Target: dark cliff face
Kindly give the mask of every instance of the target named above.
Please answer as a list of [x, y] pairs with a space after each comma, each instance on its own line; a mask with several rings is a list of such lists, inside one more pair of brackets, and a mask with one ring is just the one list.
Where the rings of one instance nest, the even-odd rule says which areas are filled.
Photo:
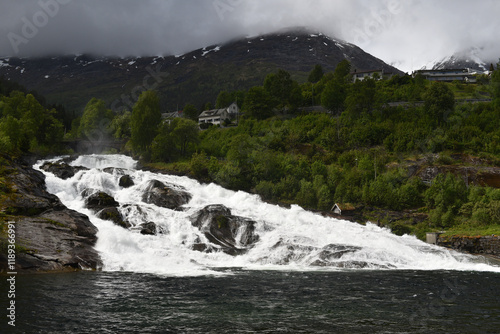
[[[101, 268], [102, 264], [99, 255], [93, 247], [97, 239], [96, 235], [97, 229], [90, 221], [87, 216], [66, 208], [57, 197], [47, 192], [45, 188], [45, 178], [43, 174], [32, 169], [29, 165], [22, 161], [14, 161], [2, 158], [2, 192], [0, 192], [0, 223], [2, 227], [0, 235], [0, 242], [3, 250], [0, 254], [0, 272], [17, 271], [18, 273], [29, 272], [70, 271], [84, 269], [89, 270]], [[8, 262], [7, 253], [7, 228], [10, 224], [14, 226], [15, 236], [15, 270], [7, 266]]]
[[207, 102], [214, 102], [220, 90], [246, 90], [255, 85], [261, 85], [266, 75], [280, 68], [289, 71], [296, 79], [305, 80], [309, 71], [317, 64], [323, 65], [325, 72], [333, 71], [338, 63], [345, 59], [349, 60], [354, 68], [361, 70], [383, 69], [387, 72], [397, 73], [401, 72], [351, 44], [302, 29], [294, 30], [250, 38], [243, 38], [219, 45], [207, 47], [179, 56], [130, 58], [126, 59], [85, 56], [50, 57], [34, 59], [2, 59], [0, 65], [0, 74], [46, 96], [49, 101], [63, 104], [69, 109], [79, 113], [92, 97], [102, 98], [114, 109], [130, 109], [137, 95], [141, 90], [152, 89], [159, 91], [164, 111], [173, 111], [187, 103], [193, 103], [198, 106]]

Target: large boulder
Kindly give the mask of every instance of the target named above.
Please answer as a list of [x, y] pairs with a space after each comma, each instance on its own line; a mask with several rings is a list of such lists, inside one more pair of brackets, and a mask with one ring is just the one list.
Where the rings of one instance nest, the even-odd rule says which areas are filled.
[[84, 170], [88, 170], [87, 168], [83, 167], [75, 167], [71, 166], [64, 162], [48, 162], [39, 167], [43, 170], [51, 173], [60, 178], [64, 180], [68, 179], [72, 177], [79, 171]]
[[[9, 186], [0, 193], [0, 211], [7, 214], [4, 224], [6, 226], [11, 225], [15, 231], [16, 258], [15, 269], [18, 273], [30, 272], [63, 271], [83, 269], [99, 269], [102, 265], [99, 255], [93, 247], [97, 239], [96, 235], [97, 229], [90, 221], [87, 216], [66, 208], [57, 197], [46, 192], [45, 177], [41, 172], [33, 170], [26, 162], [9, 160], [4, 167], [4, 179], [2, 183]], [[0, 251], [0, 273], [6, 269], [8, 260], [6, 254]], [[0, 232], [0, 243], [4, 244], [7, 240], [6, 229]]]
[[111, 221], [116, 225], [128, 229], [126, 228], [132, 227], [130, 223], [124, 220], [122, 215], [116, 207], [111, 207], [103, 209], [96, 214], [97, 217], [101, 219]]
[[104, 209], [109, 208], [115, 208], [119, 206], [119, 204], [113, 197], [108, 194], [104, 192], [97, 192], [92, 194], [85, 199], [85, 205], [87, 208], [97, 212]]
[[191, 200], [192, 196], [186, 190], [176, 186], [171, 185], [167, 185], [157, 180], [151, 180], [148, 184], [142, 197], [143, 201], [149, 204], [154, 204], [161, 207], [166, 208], [173, 210], [180, 210], [182, 205], [186, 204]]
[[36, 217], [22, 217], [15, 222], [16, 242], [20, 250], [16, 256], [17, 269], [31, 271], [63, 271], [79, 269], [99, 269], [102, 265], [99, 255], [93, 247], [97, 239], [96, 235], [97, 229], [90, 221], [87, 216], [72, 210], [66, 209], [60, 211], [50, 210]]
[[128, 188], [134, 186], [135, 184], [131, 176], [129, 175], [122, 175], [119, 181], [119, 186], [124, 188]]
[[29, 167], [21, 164], [12, 163], [6, 170], [7, 178], [5, 184], [9, 186], [8, 189], [3, 189], [4, 195], [1, 200], [0, 205], [1, 210], [8, 214], [13, 215], [35, 216], [51, 209], [63, 209], [64, 205], [60, 201], [58, 197], [47, 192], [45, 188], [45, 176], [44, 174]]
[[163, 230], [153, 222], [149, 222], [147, 223], [143, 223], [138, 226], [142, 229], [141, 230], [140, 233], [144, 235], [153, 235], [162, 234], [163, 232]]
[[[189, 218], [191, 219], [192, 225], [198, 228], [212, 244], [214, 244], [227, 254], [234, 255], [243, 254], [257, 242], [259, 238], [255, 233], [255, 226], [256, 222], [247, 218], [232, 215], [231, 210], [222, 205], [211, 205], [204, 208]], [[198, 244], [196, 246], [198, 250], [206, 250], [211, 247], [203, 247]]]

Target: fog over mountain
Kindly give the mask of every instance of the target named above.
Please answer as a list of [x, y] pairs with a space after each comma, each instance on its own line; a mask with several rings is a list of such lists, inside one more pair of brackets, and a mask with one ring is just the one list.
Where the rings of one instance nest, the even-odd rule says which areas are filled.
[[99, 55], [136, 56], [181, 54], [198, 48], [223, 42], [242, 36], [252, 36], [294, 26], [305, 26], [317, 29], [328, 35], [356, 44], [368, 52], [405, 71], [419, 68], [431, 62], [473, 47], [481, 48], [481, 57], [488, 60], [497, 60], [500, 56], [500, 41], [496, 35], [500, 28], [500, 1], [490, 0], [442, 0], [438, 1], [424, 0], [206, 0], [199, 1], [187, 0], [39, 0], [0, 0], [0, 57], [93, 53]]

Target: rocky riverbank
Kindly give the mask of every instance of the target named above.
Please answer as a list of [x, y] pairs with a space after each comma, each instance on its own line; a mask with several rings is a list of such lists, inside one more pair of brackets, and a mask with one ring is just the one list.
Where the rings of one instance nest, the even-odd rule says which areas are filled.
[[[14, 160], [2, 155], [0, 165], [0, 246], [2, 250], [0, 254], [0, 272], [15, 271], [22, 273], [71, 271], [78, 270], [95, 270], [100, 268], [102, 263], [98, 253], [93, 248], [97, 239], [97, 228], [92, 224], [87, 216], [69, 209], [63, 205], [57, 197], [47, 192], [45, 184], [45, 176], [32, 168], [32, 162], [21, 159]], [[8, 268], [8, 252], [10, 239], [15, 241], [15, 270]], [[9, 223], [15, 233], [8, 232]]]
[[476, 255], [480, 255], [491, 256], [500, 259], [500, 236], [467, 236], [453, 235], [455, 236], [439, 235], [436, 244], [440, 246]]

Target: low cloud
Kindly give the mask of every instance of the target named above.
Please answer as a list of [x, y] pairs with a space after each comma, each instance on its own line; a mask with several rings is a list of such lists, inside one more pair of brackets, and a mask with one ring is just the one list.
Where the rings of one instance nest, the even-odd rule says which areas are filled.
[[427, 63], [472, 47], [477, 47], [481, 56], [492, 60], [500, 58], [500, 42], [496, 37], [500, 24], [497, 17], [500, 12], [500, 2], [493, 0], [368, 0], [204, 0], [140, 0], [18, 0], [14, 1], [0, 0], [0, 56], [35, 56], [61, 54], [88, 53], [100, 55], [130, 56], [180, 54], [194, 49], [223, 42], [233, 38], [270, 32], [287, 27], [305, 26], [320, 30], [324, 33], [358, 45], [370, 53], [407, 71], [422, 67]]

